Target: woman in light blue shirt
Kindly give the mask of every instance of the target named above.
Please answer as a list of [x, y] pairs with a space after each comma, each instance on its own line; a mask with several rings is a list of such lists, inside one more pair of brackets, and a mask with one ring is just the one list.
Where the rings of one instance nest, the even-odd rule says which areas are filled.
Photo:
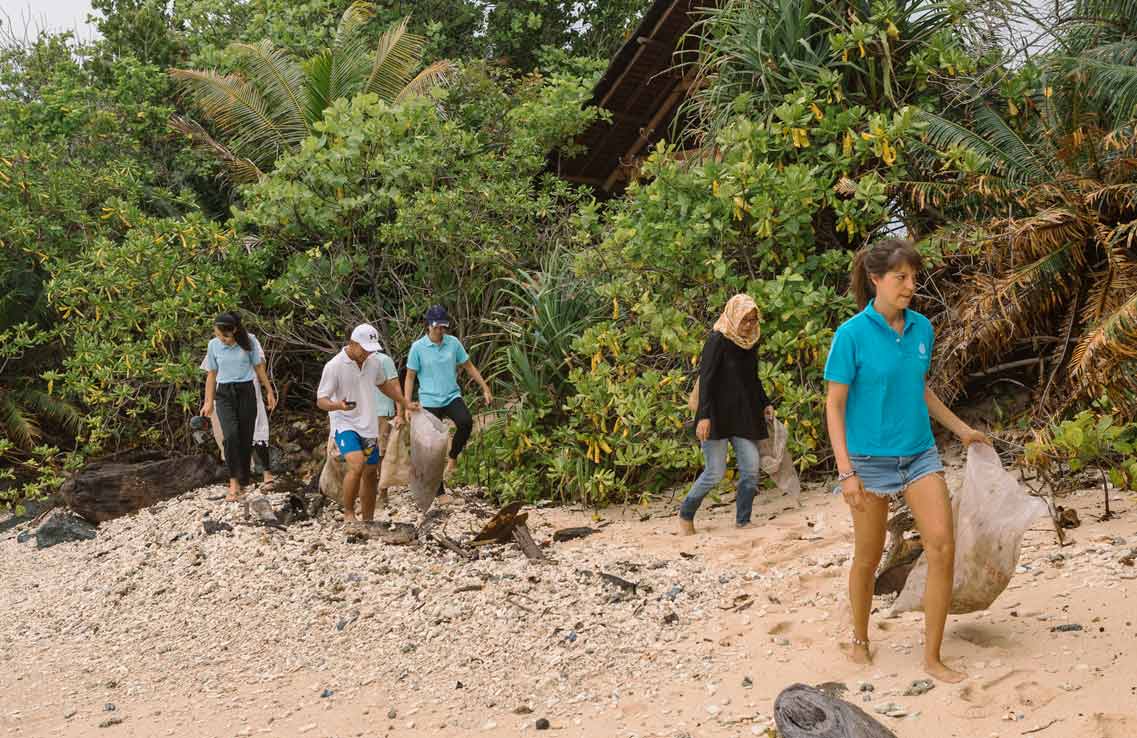
[[[404, 395], [411, 400], [417, 378], [419, 385], [419, 400], [423, 408], [441, 419], [450, 419], [456, 424], [456, 432], [452, 440], [446, 476], [453, 472], [457, 459], [469, 439], [473, 425], [472, 417], [461, 395], [457, 380], [459, 368], [463, 369], [481, 388], [486, 405], [492, 405], [492, 392], [459, 340], [449, 333], [450, 319], [446, 310], [440, 304], [428, 308], [425, 317], [427, 331], [425, 335], [413, 343], [408, 356]], [[444, 491], [440, 485], [439, 495]]]
[[854, 554], [848, 580], [854, 630], [849, 655], [855, 663], [872, 663], [867, 631], [876, 569], [883, 551], [890, 500], [903, 494], [915, 519], [929, 564], [923, 605], [925, 614], [924, 668], [931, 676], [946, 682], [958, 682], [966, 676], [942, 663], [941, 645], [953, 587], [954, 536], [951, 506], [929, 418], [933, 417], [955, 433], [965, 445], [988, 440], [957, 417], [926, 384], [935, 338], [929, 319], [908, 307], [915, 293], [922, 258], [910, 241], [889, 238], [859, 251], [853, 263], [852, 290], [862, 311], [837, 328], [823, 375], [828, 382], [826, 404], [827, 426], [839, 474], [838, 480], [854, 522]]
[[220, 420], [224, 441], [224, 454], [230, 477], [230, 491], [226, 501], [237, 501], [243, 488], [250, 483], [254, 431], [257, 415], [257, 405], [254, 381], [259, 380], [264, 390], [266, 408], [271, 411], [276, 406], [276, 397], [265, 370], [264, 355], [259, 343], [249, 335], [236, 312], [225, 312], [216, 317], [214, 324], [214, 336], [207, 346], [205, 399], [200, 414], [209, 417], [216, 411]]

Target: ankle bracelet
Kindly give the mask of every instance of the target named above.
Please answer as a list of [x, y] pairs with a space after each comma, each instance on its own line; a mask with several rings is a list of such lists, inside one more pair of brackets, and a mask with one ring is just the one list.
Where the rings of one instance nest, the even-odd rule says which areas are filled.
[[868, 647], [869, 643], [868, 639], [859, 639], [854, 634], [851, 638], [851, 641], [854, 646], [861, 646]]

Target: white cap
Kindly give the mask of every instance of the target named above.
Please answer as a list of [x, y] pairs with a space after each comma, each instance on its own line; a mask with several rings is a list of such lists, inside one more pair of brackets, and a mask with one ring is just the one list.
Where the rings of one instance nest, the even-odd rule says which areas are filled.
[[369, 324], [360, 324], [353, 329], [351, 336], [351, 340], [357, 343], [365, 350], [369, 352], [382, 351], [382, 346], [378, 339], [378, 333], [376, 329]]

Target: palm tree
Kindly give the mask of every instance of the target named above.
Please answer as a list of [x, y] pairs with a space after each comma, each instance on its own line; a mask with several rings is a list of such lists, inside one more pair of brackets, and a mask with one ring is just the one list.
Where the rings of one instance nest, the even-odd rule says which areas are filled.
[[971, 155], [971, 169], [946, 188], [937, 183], [920, 191], [935, 204], [968, 202], [975, 215], [941, 237], [973, 245], [954, 259], [957, 273], [946, 293], [946, 318], [938, 344], [944, 388], [953, 395], [970, 372], [1039, 362], [1038, 408], [1055, 412], [1108, 393], [1125, 416], [1137, 416], [1137, 201], [1137, 23], [1135, 0], [1075, 0], [1066, 10], [1069, 28], [1060, 27], [1058, 48], [1042, 63], [1043, 78], [1021, 112], [1013, 99], [996, 108], [992, 99], [976, 105], [963, 123], [926, 113], [928, 144], [961, 160], [963, 151]]
[[331, 47], [301, 62], [266, 39], [256, 43], [233, 43], [229, 48], [239, 71], [227, 75], [214, 70], [171, 69], [169, 75], [180, 83], [193, 104], [220, 133], [220, 142], [192, 119], [174, 115], [170, 126], [191, 138], [195, 145], [219, 159], [233, 182], [244, 183], [258, 180], [281, 154], [296, 150], [335, 100], [370, 92], [391, 103], [422, 93], [445, 81], [455, 68], [450, 61], [438, 61], [417, 72], [427, 39], [407, 32], [409, 17], [390, 26], [371, 50], [363, 30], [376, 13], [371, 3], [356, 1], [344, 12]]

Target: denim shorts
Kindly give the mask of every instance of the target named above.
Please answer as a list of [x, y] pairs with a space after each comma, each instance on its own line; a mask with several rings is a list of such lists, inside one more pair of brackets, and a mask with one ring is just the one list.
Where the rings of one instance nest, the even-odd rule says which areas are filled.
[[927, 450], [914, 456], [873, 456], [851, 455], [850, 459], [866, 491], [881, 496], [892, 496], [900, 494], [915, 482], [926, 476], [945, 471], [937, 449], [933, 446]]

